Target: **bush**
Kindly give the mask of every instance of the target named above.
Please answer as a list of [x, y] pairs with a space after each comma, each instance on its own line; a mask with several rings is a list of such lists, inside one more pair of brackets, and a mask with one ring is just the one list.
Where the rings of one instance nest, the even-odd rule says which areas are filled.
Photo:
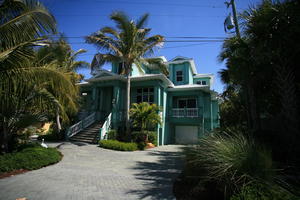
[[133, 151], [138, 150], [138, 147], [136, 143], [130, 143], [120, 142], [116, 140], [100, 140], [99, 142], [99, 146], [103, 148], [116, 150], [121, 151]]
[[116, 140], [118, 136], [118, 134], [116, 130], [112, 129], [113, 130], [109, 130], [107, 134], [107, 139], [110, 140]]
[[[221, 181], [229, 189], [236, 189], [255, 180], [263, 180], [272, 182], [275, 177], [273, 165], [270, 151], [263, 147], [255, 143], [253, 139], [245, 137], [241, 134], [229, 135], [225, 133], [216, 133], [200, 139], [199, 145], [190, 148], [186, 151], [188, 168], [196, 169], [194, 176], [201, 176], [209, 181]], [[198, 171], [201, 174], [197, 174]]]
[[38, 169], [45, 166], [56, 163], [61, 160], [62, 156], [60, 152], [57, 149], [53, 148], [44, 148], [37, 144], [31, 144], [29, 145], [24, 145], [20, 147], [19, 148], [20, 151], [18, 152], [6, 154], [0, 156], [0, 173], [8, 172], [16, 170], [21, 169], [31, 170]]
[[261, 184], [257, 183], [253, 183], [251, 184], [246, 186], [242, 188], [240, 192], [234, 195], [229, 199], [232, 200], [299, 200], [300, 198], [293, 195], [287, 191], [282, 189], [282, 188], [274, 186]]
[[144, 150], [147, 145], [145, 142], [140, 142], [138, 143], [137, 144], [139, 150]]
[[131, 138], [133, 142], [139, 143], [144, 142], [145, 144], [146, 140], [146, 139], [148, 135], [148, 142], [150, 142], [156, 146], [157, 146], [157, 133], [154, 131], [146, 131], [143, 133], [140, 131], [133, 131], [131, 134]]

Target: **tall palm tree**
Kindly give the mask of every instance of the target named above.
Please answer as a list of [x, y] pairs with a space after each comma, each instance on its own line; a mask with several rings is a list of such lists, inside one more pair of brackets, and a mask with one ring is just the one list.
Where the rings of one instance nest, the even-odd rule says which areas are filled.
[[[53, 104], [58, 108], [62, 105], [67, 105], [75, 111], [75, 107], [72, 103], [72, 99], [77, 96], [77, 90], [67, 76], [50, 66], [36, 66], [32, 64], [35, 55], [34, 48], [36, 46], [47, 45], [44, 35], [56, 33], [56, 23], [54, 18], [42, 4], [33, 0], [5, 0], [0, 6], [0, 14], [1, 18], [0, 23], [0, 89], [0, 144], [1, 152], [7, 152], [9, 148], [8, 143], [14, 133], [14, 128], [19, 120], [21, 122], [21, 116], [25, 116], [29, 114], [35, 115], [47, 112]], [[64, 114], [62, 109], [58, 109], [59, 113]]]
[[127, 80], [126, 123], [127, 132], [129, 132], [130, 127], [129, 120], [130, 96], [130, 74], [132, 69], [132, 65], [135, 64], [140, 71], [143, 65], [155, 64], [163, 73], [168, 73], [166, 66], [160, 58], [145, 58], [145, 57], [153, 54], [155, 48], [161, 45], [164, 41], [164, 37], [160, 35], [149, 36], [151, 29], [145, 27], [149, 15], [147, 14], [142, 15], [139, 19], [135, 21], [130, 19], [124, 12], [116, 12], [111, 14], [110, 19], [116, 23], [116, 28], [110, 27], [104, 27], [98, 31], [86, 37], [86, 42], [95, 45], [100, 49], [100, 53], [96, 54], [94, 59], [97, 60], [100, 65], [106, 63], [122, 63], [123, 74], [126, 76]]

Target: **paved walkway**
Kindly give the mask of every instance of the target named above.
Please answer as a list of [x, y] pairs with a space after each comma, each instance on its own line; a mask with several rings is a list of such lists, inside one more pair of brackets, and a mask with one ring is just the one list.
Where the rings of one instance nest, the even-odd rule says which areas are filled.
[[33, 171], [11, 177], [0, 179], [0, 200], [14, 200], [17, 198], [25, 197], [29, 200], [93, 200], [146, 199], [175, 199], [172, 193], [172, 184], [173, 180], [179, 173], [182, 165], [180, 152], [181, 146], [170, 145], [159, 147], [144, 151], [128, 152], [121, 152], [102, 149], [94, 145], [63, 143], [58, 148], [64, 155], [63, 160], [57, 164]]

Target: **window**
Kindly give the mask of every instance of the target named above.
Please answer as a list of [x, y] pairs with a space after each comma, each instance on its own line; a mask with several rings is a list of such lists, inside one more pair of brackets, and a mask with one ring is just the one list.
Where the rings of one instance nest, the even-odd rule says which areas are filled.
[[207, 82], [206, 81], [202, 81], [200, 80], [196, 82], [196, 84], [203, 85], [207, 85]]
[[192, 98], [188, 99], [178, 99], [178, 108], [197, 108], [197, 103], [195, 98]]
[[154, 102], [154, 88], [138, 88], [137, 91], [136, 102], [139, 103], [143, 102], [147, 102], [151, 104]]
[[123, 63], [119, 63], [118, 68], [118, 72], [116, 73], [121, 74], [122, 73], [123, 67]]
[[182, 82], [183, 80], [183, 72], [181, 71], [176, 71], [176, 81], [178, 82]]

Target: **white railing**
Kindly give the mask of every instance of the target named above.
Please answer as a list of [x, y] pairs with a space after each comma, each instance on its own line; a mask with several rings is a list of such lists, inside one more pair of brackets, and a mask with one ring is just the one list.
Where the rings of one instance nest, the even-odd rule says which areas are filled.
[[175, 117], [179, 118], [184, 117], [197, 117], [199, 116], [198, 112], [198, 108], [173, 108], [172, 111], [172, 116]]
[[100, 127], [100, 133], [99, 140], [107, 139], [107, 133], [110, 129], [111, 127], [111, 123], [112, 113], [110, 113], [104, 123], [102, 127], [101, 129]]
[[173, 117], [184, 117], [185, 115], [185, 109], [183, 108], [174, 108], [172, 109]]
[[88, 116], [84, 119], [75, 124], [68, 128], [67, 133], [67, 138], [69, 138], [75, 135], [90, 125], [95, 122], [96, 118], [95, 115], [96, 117], [95, 113], [92, 113], [92, 114]]
[[198, 117], [198, 108], [186, 108], [186, 117]]

